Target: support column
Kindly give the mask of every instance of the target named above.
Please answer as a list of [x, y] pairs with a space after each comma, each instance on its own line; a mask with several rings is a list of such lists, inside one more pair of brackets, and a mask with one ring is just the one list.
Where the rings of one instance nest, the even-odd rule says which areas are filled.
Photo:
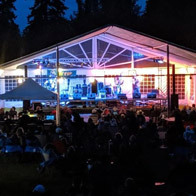
[[[196, 106], [196, 75], [193, 75], [192, 74], [192, 78], [194, 81], [194, 103]], [[196, 73], [196, 69], [194, 67], [194, 74]]]
[[131, 87], [131, 93], [132, 91], [131, 95], [132, 93], [132, 98], [134, 98], [134, 91], [133, 86], [133, 82], [134, 74], [133, 76], [134, 64], [134, 52], [135, 51], [131, 50], [131, 67], [132, 77], [131, 75], [132, 79], [131, 82], [132, 80]]
[[176, 88], [175, 81], [175, 64], [173, 64], [172, 67], [172, 73], [173, 87], [173, 94], [171, 96], [171, 110], [173, 110], [179, 107], [178, 100], [178, 94], [176, 94], [176, 90], [175, 86]]
[[172, 72], [173, 86], [173, 94], [177, 94], [174, 92], [176, 92], [175, 83], [175, 64], [173, 64], [172, 67]]
[[[30, 106], [30, 100], [23, 100], [23, 111], [28, 111]], [[28, 70], [27, 65], [24, 66], [24, 70], [25, 82], [27, 80], [28, 76]]]
[[134, 52], [135, 51], [131, 50], [132, 53], [131, 58], [131, 68], [134, 69]]
[[56, 78], [57, 82], [57, 99], [56, 114], [56, 126], [60, 126], [60, 96], [59, 98], [60, 91], [59, 78], [60, 80], [59, 73], [59, 66], [60, 68], [59, 63], [59, 49], [57, 45], [56, 52], [56, 70], [57, 74]]
[[92, 60], [93, 68], [96, 69], [97, 69], [97, 38], [95, 37], [93, 37], [92, 42]]
[[26, 80], [28, 76], [28, 72], [27, 65], [24, 66], [24, 71], [25, 75], [24, 73], [25, 77], [25, 81]]
[[169, 52], [169, 45], [167, 45], [167, 95], [168, 107], [167, 111], [168, 115], [169, 118], [170, 111], [171, 109], [170, 104], [171, 106], [170, 101], [170, 67]]

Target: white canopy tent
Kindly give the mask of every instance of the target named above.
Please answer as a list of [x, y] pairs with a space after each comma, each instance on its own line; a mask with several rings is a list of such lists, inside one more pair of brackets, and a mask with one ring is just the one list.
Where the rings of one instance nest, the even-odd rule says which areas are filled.
[[[87, 33], [62, 42], [52, 46], [33, 53], [9, 62], [2, 64], [1, 68], [6, 71], [19, 69], [25, 66], [29, 68], [38, 69], [38, 65], [42, 65], [42, 69], [56, 69], [57, 73], [55, 77], [59, 80], [59, 68], [67, 69], [74, 68], [87, 69], [85, 70], [101, 69], [114, 68], [122, 68], [124, 64], [130, 69], [134, 69], [137, 67], [137, 63], [147, 60], [154, 59], [162, 59], [166, 64], [169, 56], [169, 61], [173, 64], [178, 64], [178, 67], [182, 66], [184, 68], [196, 68], [196, 51], [191, 50], [163, 40], [138, 32], [116, 26], [106, 26], [108, 27], [99, 28]], [[191, 73], [195, 74], [196, 70], [194, 69]], [[154, 64], [150, 67], [158, 65]], [[190, 82], [186, 83], [190, 86]], [[1, 94], [0, 98], [4, 98]], [[186, 91], [186, 96], [189, 96]], [[167, 53], [169, 47], [169, 54]], [[196, 98], [196, 92], [194, 92], [195, 96]], [[143, 64], [147, 65], [148, 62]], [[40, 71], [41, 75], [42, 71]]]
[[41, 86], [36, 82], [30, 78], [29, 77], [26, 81], [16, 88], [10, 91], [0, 95], [0, 99], [3, 100], [13, 100], [11, 99], [20, 100], [56, 100], [57, 96], [56, 93], [54, 93]]
[[[130, 61], [125, 62], [122, 64], [128, 64], [147, 59], [152, 58], [162, 58], [166, 63], [167, 57], [167, 45], [169, 45], [170, 57], [170, 61], [188, 65], [196, 65], [196, 52], [182, 47], [166, 41], [155, 38], [145, 34], [133, 31], [128, 30], [117, 26], [108, 26], [104, 28], [97, 29], [93, 31], [77, 37], [67, 40], [56, 45], [50, 47], [25, 56], [7, 63], [2, 64], [1, 67], [6, 68], [14, 67], [16, 68], [21, 65], [23, 65], [31, 61], [43, 59], [47, 56], [56, 53], [56, 47], [58, 46], [60, 53], [63, 52], [70, 56], [72, 59], [65, 57], [60, 56], [59, 63], [67, 65], [70, 61], [74, 67], [74, 62], [78, 62], [83, 63], [83, 68], [91, 69], [92, 68], [103, 68], [103, 65], [112, 60], [125, 51], [125, 49], [132, 51], [132, 57], [135, 52], [145, 55], [145, 58], [136, 59], [135, 60], [133, 56]], [[104, 56], [109, 49], [112, 44], [118, 46], [123, 49], [116, 54], [108, 58], [101, 62], [99, 60], [103, 60]], [[108, 43], [101, 56], [98, 57], [98, 50], [97, 48], [98, 40], [104, 41]], [[92, 48], [91, 49], [92, 55], [89, 57], [83, 43], [87, 41], [91, 41]], [[72, 52], [72, 46], [77, 46], [83, 54], [83, 59]], [[55, 64], [57, 59], [54, 57], [49, 59], [49, 61]], [[119, 66], [119, 63], [115, 64]]]

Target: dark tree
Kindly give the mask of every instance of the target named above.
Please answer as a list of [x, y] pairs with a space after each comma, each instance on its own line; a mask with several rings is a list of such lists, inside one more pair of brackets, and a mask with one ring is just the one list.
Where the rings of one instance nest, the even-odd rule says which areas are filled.
[[120, 0], [87, 0], [77, 0], [78, 8], [78, 12], [74, 21], [75, 28], [77, 33], [83, 33], [92, 29], [95, 28], [105, 25], [110, 24], [117, 24], [122, 25], [128, 27], [135, 27], [138, 21], [137, 22], [140, 12], [140, 8], [137, 4], [137, 0], [124, 0], [118, 1]]
[[78, 10], [76, 14], [75, 14], [77, 18], [79, 18], [83, 17], [84, 13], [84, 4], [83, 0], [76, 0], [77, 6], [78, 6]]
[[147, 0], [146, 12], [144, 16], [144, 30], [148, 33], [156, 36], [176, 43], [182, 45], [193, 48], [196, 48], [196, 39], [195, 35], [196, 29], [196, 0], [185, 0], [187, 1], [179, 0]]
[[100, 0], [85, 0], [84, 7], [86, 15], [87, 14], [96, 15], [100, 10]]
[[[34, 6], [30, 8], [31, 12], [31, 13], [28, 17], [28, 25], [24, 31], [24, 39], [26, 47], [26, 53], [34, 51], [51, 45], [61, 41], [67, 38], [66, 36], [69, 34], [70, 28], [68, 22], [65, 18], [65, 12], [68, 8], [65, 5], [65, 0], [35, 0]], [[31, 48], [28, 47], [31, 46]]]
[[137, 3], [137, 0], [120, 0], [122, 1], [117, 0], [113, 0], [112, 2], [108, 0], [100, 0], [101, 2], [103, 18], [105, 18], [106, 21], [110, 23], [116, 23], [122, 25], [128, 26], [132, 26], [137, 23], [137, 20], [140, 13], [140, 7]]
[[20, 34], [18, 26], [16, 25], [14, 21], [16, 17], [14, 13], [15, 8], [14, 5], [15, 0], [0, 0], [0, 63], [4, 63], [5, 62], [13, 59], [19, 56], [20, 54], [20, 46], [19, 48], [20, 40]]

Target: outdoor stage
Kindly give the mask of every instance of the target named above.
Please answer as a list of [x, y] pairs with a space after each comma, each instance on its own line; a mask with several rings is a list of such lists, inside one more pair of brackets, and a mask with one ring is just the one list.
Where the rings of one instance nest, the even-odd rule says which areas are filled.
[[106, 98], [102, 99], [98, 98], [92, 99], [82, 98], [84, 99], [71, 99], [65, 100], [65, 106], [74, 106], [74, 103], [76, 107], [79, 106], [91, 107], [95, 106], [94, 107], [100, 103], [104, 103], [110, 107], [111, 106], [122, 106], [122, 105], [130, 107], [147, 107], [151, 108], [152, 106], [161, 107], [167, 107], [167, 99], [165, 98], [141, 98], [129, 99], [111, 98]]
[[[83, 118], [84, 122], [88, 122], [89, 116], [92, 114], [80, 114], [81, 118]], [[149, 117], [147, 116], [145, 116], [146, 123], [147, 122], [149, 121]]]

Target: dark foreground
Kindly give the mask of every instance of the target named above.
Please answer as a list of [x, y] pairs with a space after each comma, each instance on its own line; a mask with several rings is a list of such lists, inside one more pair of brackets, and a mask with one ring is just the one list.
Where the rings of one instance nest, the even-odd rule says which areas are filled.
[[[62, 126], [57, 129], [53, 123], [48, 127], [44, 127], [40, 121], [30, 123], [30, 119], [26, 116], [21, 118], [16, 126], [12, 126], [7, 121], [1, 128], [1, 142], [0, 172], [1, 176], [0, 181], [0, 195], [36, 195], [40, 193], [32, 193], [33, 188], [38, 184], [43, 184], [46, 190], [42, 195], [53, 195], [57, 196], [76, 195], [81, 195], [94, 196], [98, 195], [125, 196], [129, 195], [138, 196], [142, 196], [195, 195], [196, 174], [195, 149], [195, 145], [196, 137], [194, 123], [195, 121], [193, 113], [190, 119], [190, 114], [185, 115], [185, 111], [174, 111], [175, 121], [171, 123], [161, 118], [157, 111], [151, 111], [149, 122], [146, 122], [142, 112], [126, 111], [105, 110], [94, 110], [89, 120], [86, 124], [77, 113], [71, 114], [69, 110], [62, 112]], [[10, 150], [9, 146], [15, 146], [15, 150]], [[186, 125], [191, 124], [191, 128]], [[72, 115], [75, 117], [71, 120]]]

